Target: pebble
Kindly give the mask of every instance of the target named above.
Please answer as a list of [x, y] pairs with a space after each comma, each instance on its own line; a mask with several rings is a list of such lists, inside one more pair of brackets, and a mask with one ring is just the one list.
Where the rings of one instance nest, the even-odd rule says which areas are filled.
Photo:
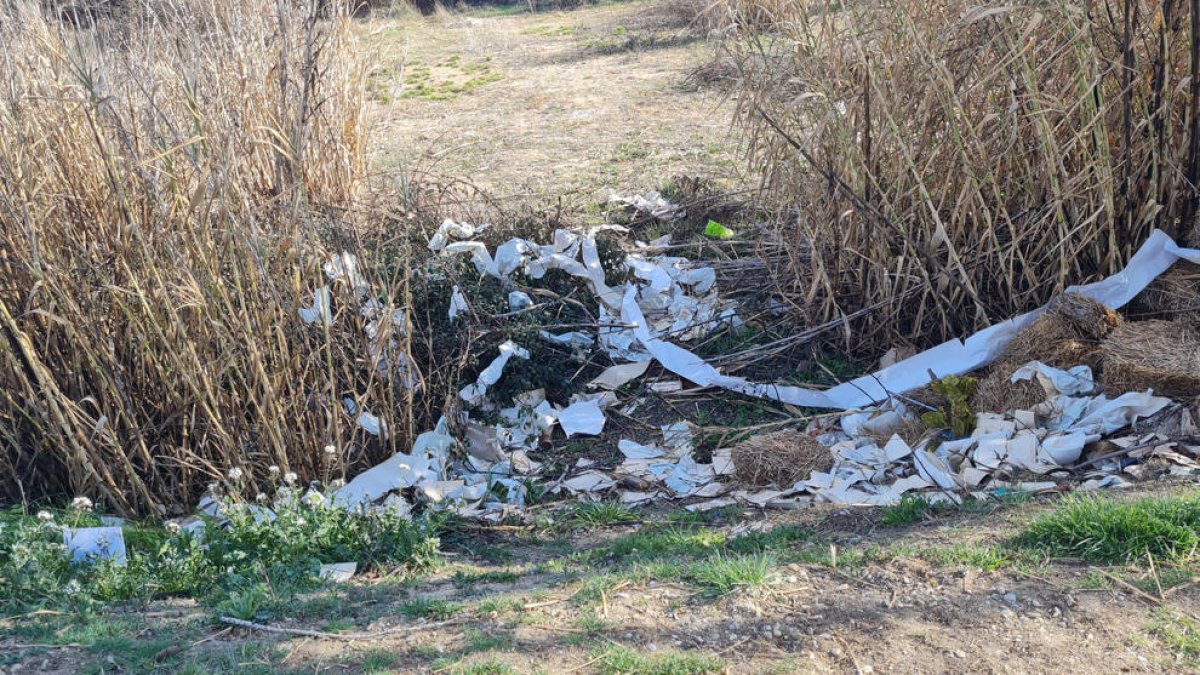
[[962, 650], [957, 650], [953, 651], [953, 656], [958, 659], [963, 659], [967, 656], [966, 655]]
[[828, 651], [828, 655], [833, 658], [840, 658], [844, 655], [841, 649], [836, 646]]
[[1002, 595], [1002, 600], [1008, 604], [1012, 605], [1017, 603], [1018, 598], [1016, 594], [1011, 592]]

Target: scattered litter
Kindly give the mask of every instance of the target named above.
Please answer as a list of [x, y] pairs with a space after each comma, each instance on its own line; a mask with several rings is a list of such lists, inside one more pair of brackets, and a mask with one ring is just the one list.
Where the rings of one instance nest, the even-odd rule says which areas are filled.
[[533, 306], [533, 300], [528, 294], [521, 291], [511, 291], [508, 297], [510, 311], [516, 312]]
[[322, 564], [319, 569], [318, 578], [324, 581], [339, 583], [349, 581], [353, 576], [357, 570], [357, 562], [344, 562], [342, 563]]
[[603, 430], [606, 419], [598, 401], [594, 400], [574, 402], [557, 414], [558, 422], [567, 437], [579, 434], [588, 435], [599, 435]]
[[[855, 410], [837, 422], [817, 421], [808, 430], [758, 436], [732, 449], [719, 449], [704, 465], [694, 459], [694, 430], [686, 422], [664, 426], [661, 446], [624, 439], [618, 444], [624, 462], [610, 472], [582, 460], [551, 489], [594, 497], [611, 490], [627, 505], [663, 498], [702, 499], [688, 508], [702, 510], [733, 503], [785, 508], [821, 501], [843, 504], [887, 504], [920, 490], [930, 499], [957, 501], [965, 494], [1002, 489], [1054, 489], [1056, 475], [1087, 457], [1089, 445], [1167, 407], [1169, 399], [1143, 389], [1097, 393], [1093, 375], [1102, 342], [1112, 342], [1126, 330], [1110, 307], [1121, 307], [1177, 259], [1200, 263], [1200, 251], [1181, 249], [1161, 231], [1153, 234], [1121, 275], [1080, 287], [1046, 307], [906, 358], [898, 352], [877, 372], [826, 390], [754, 382], [728, 375], [673, 341], [700, 338], [723, 326], [740, 324], [734, 304], [718, 296], [715, 269], [676, 257], [650, 254], [652, 245], [626, 256], [627, 281], [609, 287], [594, 236], [602, 227], [585, 234], [556, 230], [549, 245], [514, 238], [491, 251], [482, 243], [469, 240], [479, 229], [447, 220], [429, 245], [444, 255], [469, 255], [478, 272], [503, 280], [519, 271], [536, 281], [555, 268], [587, 282], [599, 306], [597, 332], [539, 333], [541, 339], [582, 351], [598, 345], [616, 364], [587, 383], [601, 393], [574, 396], [564, 409], [547, 402], [543, 391], [527, 392], [486, 426], [470, 417], [472, 409], [496, 411], [487, 394], [513, 356], [529, 359], [529, 353], [511, 341], [460, 395], [467, 408], [457, 420], [468, 456], [452, 461], [450, 450], [457, 444], [444, 421], [418, 439], [410, 455], [399, 454], [356, 478], [338, 492], [337, 500], [348, 505], [376, 503], [385, 497], [398, 508], [410, 508], [395, 492], [412, 486], [427, 503], [486, 518], [524, 502], [526, 484], [516, 477], [535, 474], [540, 467], [527, 456], [557, 422], [566, 436], [601, 434], [605, 426], [605, 408], [617, 400], [612, 391], [646, 374], [652, 359], [679, 378], [649, 384], [652, 391], [679, 391], [685, 380], [700, 387], [716, 387], [799, 406]], [[931, 378], [967, 373], [997, 360], [986, 381], [1020, 389], [1024, 399], [1001, 410], [976, 409], [975, 429], [967, 438], [948, 438], [936, 430], [913, 435], [923, 394], [897, 397], [929, 384]], [[657, 194], [620, 201], [656, 218], [673, 219], [683, 211]], [[1130, 464], [1107, 460], [1090, 467], [1087, 482], [1107, 480]], [[513, 312], [533, 305], [528, 294], [513, 291], [509, 299]], [[1176, 466], [1191, 459], [1167, 449], [1154, 459]], [[339, 273], [349, 279], [353, 271], [343, 257]], [[634, 400], [621, 409], [628, 415], [639, 405]], [[466, 297], [451, 303], [464, 311]], [[324, 315], [315, 301], [313, 317]], [[1163, 371], [1166, 361], [1148, 364]], [[1047, 480], [1014, 480], [1031, 475]]]
[[589, 386], [598, 387], [609, 390], [614, 390], [642, 376], [647, 370], [650, 364], [650, 360], [645, 360], [611, 366], [607, 368], [598, 376], [589, 382]]
[[332, 325], [332, 316], [331, 309], [330, 290], [328, 286], [323, 286], [315, 292], [311, 306], [306, 308], [304, 307], [299, 308], [298, 312], [302, 319], [307, 324], [311, 324], [320, 320], [327, 327]]
[[111, 561], [117, 565], [124, 566], [127, 560], [125, 542], [122, 527], [107, 527], [63, 528], [63, 542], [73, 563], [79, 563], [99, 561]]
[[454, 321], [461, 315], [469, 311], [469, 304], [465, 296], [458, 285], [454, 285], [452, 289], [452, 293], [448, 311], [449, 320]]
[[460, 398], [469, 405], [476, 406], [483, 402], [489, 387], [498, 382], [508, 361], [514, 356], [524, 359], [529, 359], [529, 352], [509, 340], [499, 346], [499, 355], [479, 374], [475, 383], [463, 388], [460, 392]]
[[615, 195], [611, 197], [610, 203], [632, 207], [637, 214], [643, 214], [665, 222], [677, 220], [686, 216], [686, 211], [681, 207], [664, 198], [661, 194], [655, 191], [651, 191], [645, 195], [636, 195], [632, 197], [626, 197]]
[[735, 236], [734, 232], [720, 223], [714, 220], [709, 220], [704, 231], [705, 235], [712, 238], [723, 240], [731, 239]]

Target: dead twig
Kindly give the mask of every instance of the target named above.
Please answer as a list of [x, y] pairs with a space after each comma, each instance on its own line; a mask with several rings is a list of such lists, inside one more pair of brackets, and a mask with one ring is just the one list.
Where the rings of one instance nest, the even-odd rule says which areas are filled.
[[419, 630], [425, 630], [466, 623], [475, 619], [475, 617], [461, 617], [439, 622], [398, 626], [379, 631], [364, 633], [334, 633], [305, 629], [297, 629], [272, 626], [229, 617], [221, 617], [217, 619], [222, 623], [258, 631], [279, 634], [299, 635], [315, 638], [350, 641], [375, 639], [380, 637]]

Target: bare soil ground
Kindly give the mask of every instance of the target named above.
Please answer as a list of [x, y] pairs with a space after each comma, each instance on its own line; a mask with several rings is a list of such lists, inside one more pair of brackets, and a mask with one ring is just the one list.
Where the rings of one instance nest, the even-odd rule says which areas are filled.
[[535, 195], [592, 203], [607, 199], [612, 191], [641, 191], [658, 188], [675, 174], [703, 175], [730, 189], [742, 186], [741, 160], [730, 132], [731, 109], [722, 92], [689, 81], [692, 70], [712, 59], [712, 47], [685, 23], [662, 14], [651, 1], [590, 6], [567, 12], [515, 13], [487, 12], [375, 20], [363, 25], [367, 43], [379, 49], [381, 68], [374, 74], [374, 114], [382, 120], [371, 147], [382, 166], [422, 170], [470, 181], [496, 196]]

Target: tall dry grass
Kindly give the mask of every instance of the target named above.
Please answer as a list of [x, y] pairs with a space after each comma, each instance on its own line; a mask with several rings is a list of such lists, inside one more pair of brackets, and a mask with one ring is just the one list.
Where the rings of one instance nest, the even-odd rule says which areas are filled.
[[1154, 227], [1182, 237], [1192, 236], [1200, 174], [1200, 5], [1197, 0], [1051, 0], [1013, 5], [905, 0], [840, 3], [817, 0], [721, 0], [715, 17], [725, 30], [724, 55], [737, 66], [736, 94], [740, 124], [771, 193], [796, 216], [783, 233], [792, 256], [782, 282], [813, 324], [871, 307], [875, 310], [851, 324], [856, 346], [873, 350], [896, 339], [928, 343], [960, 335], [1044, 303], [1067, 285], [1115, 273]]
[[[412, 376], [395, 365], [407, 346], [402, 326], [380, 318], [368, 336], [368, 323], [403, 301], [405, 282], [402, 254], [361, 257], [360, 270], [371, 290], [358, 292], [343, 280], [333, 284], [334, 325], [304, 325], [296, 311], [326, 281], [321, 268], [332, 252], [363, 251], [364, 234], [385, 220], [364, 218], [364, 65], [355, 54], [348, 18], [314, 0], [157, 0], [122, 4], [117, 11], [70, 23], [42, 13], [36, 3], [20, 2], [0, 9], [0, 462], [0, 491], [6, 500], [87, 493], [121, 513], [190, 510], [209, 482], [219, 480], [233, 467], [243, 467], [251, 484], [266, 482], [271, 464], [309, 479], [326, 479], [389, 454], [417, 423], [409, 418]], [[392, 433], [384, 442], [359, 429], [341, 401], [348, 397], [388, 422]], [[375, 367], [380, 350], [389, 354], [389, 366]]]

